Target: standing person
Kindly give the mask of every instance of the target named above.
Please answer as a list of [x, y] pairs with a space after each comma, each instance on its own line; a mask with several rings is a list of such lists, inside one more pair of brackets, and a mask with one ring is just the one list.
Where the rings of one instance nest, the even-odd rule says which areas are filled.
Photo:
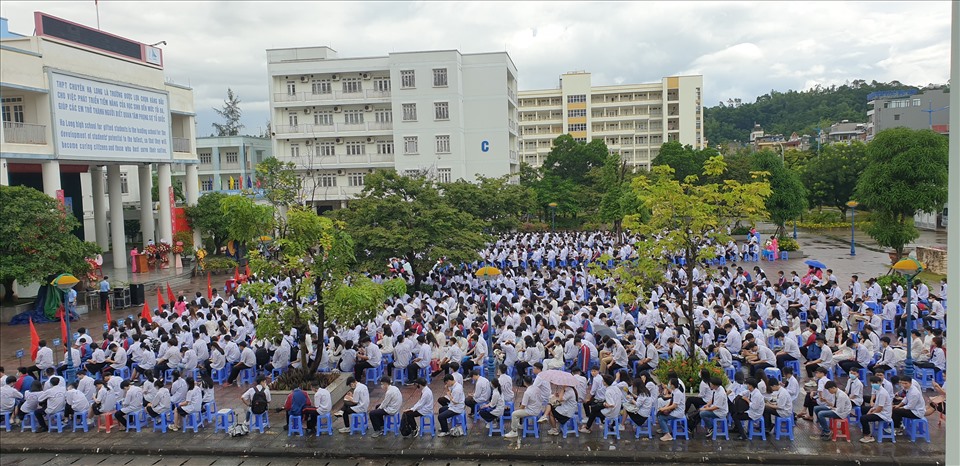
[[449, 404], [440, 408], [438, 414], [438, 421], [442, 430], [437, 437], [444, 437], [449, 435], [449, 419], [463, 414], [465, 409], [465, 398], [462, 385], [458, 383], [452, 374], [444, 376], [444, 382], [447, 389], [447, 396]]
[[105, 275], [99, 283], [99, 305], [101, 311], [105, 312], [109, 299], [110, 284], [108, 280], [110, 278]]
[[358, 382], [353, 376], [347, 378], [346, 384], [350, 387], [351, 392], [345, 395], [343, 404], [345, 408], [337, 414], [343, 417], [344, 427], [340, 429], [340, 433], [350, 433], [350, 414], [361, 414], [366, 415], [369, 408], [369, 391], [366, 385]]
[[[422, 378], [418, 378], [413, 382], [417, 389], [421, 390], [420, 398], [415, 405], [403, 413], [401, 430], [410, 432], [414, 437], [418, 432], [418, 430], [416, 418], [425, 415], [432, 414], [434, 402], [432, 391], [427, 385], [426, 380]], [[404, 426], [407, 426], [405, 430]]]
[[380, 436], [384, 427], [384, 418], [387, 416], [393, 416], [399, 413], [403, 403], [402, 395], [398, 387], [392, 385], [390, 377], [385, 376], [381, 378], [380, 385], [385, 391], [384, 398], [376, 409], [370, 411], [369, 415], [373, 429], [372, 436], [375, 438]]

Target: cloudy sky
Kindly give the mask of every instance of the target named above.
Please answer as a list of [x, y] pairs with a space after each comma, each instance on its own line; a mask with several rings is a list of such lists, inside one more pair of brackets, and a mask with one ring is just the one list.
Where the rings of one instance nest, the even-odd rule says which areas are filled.
[[[909, 84], [947, 83], [949, 73], [950, 2], [927, 2], [691, 2], [428, 2], [158, 2], [101, 0], [99, 4], [101, 29], [145, 43], [163, 41], [167, 77], [194, 88], [200, 135], [209, 134], [216, 115], [211, 108], [221, 105], [229, 86], [241, 96], [246, 132], [255, 133], [268, 121], [265, 49], [328, 44], [343, 57], [380, 56], [390, 52], [457, 48], [464, 52], [508, 51], [519, 69], [520, 90], [556, 87], [560, 73], [573, 70], [590, 70], [595, 85], [654, 81], [673, 74], [704, 74], [705, 105], [711, 106], [732, 97], [750, 101], [771, 90], [803, 89], [861, 79], [883, 81], [897, 80]], [[57, 2], [0, 2], [0, 15], [9, 19], [11, 31], [32, 34], [32, 12], [40, 11], [94, 27], [98, 21], [93, 0]]]

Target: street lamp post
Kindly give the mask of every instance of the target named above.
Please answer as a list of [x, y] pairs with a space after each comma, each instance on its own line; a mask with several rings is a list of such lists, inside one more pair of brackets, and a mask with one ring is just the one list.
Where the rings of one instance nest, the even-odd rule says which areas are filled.
[[851, 208], [851, 243], [850, 256], [856, 256], [855, 245], [855, 208], [860, 204], [856, 201], [852, 200], [845, 204]]
[[551, 231], [555, 231], [555, 217], [556, 209], [558, 205], [556, 202], [552, 202], [547, 205], [551, 208], [552, 222], [551, 227]]
[[907, 345], [904, 372], [904, 376], [911, 380], [913, 379], [914, 371], [914, 362], [912, 356], [912, 340], [911, 331], [913, 320], [912, 313], [911, 296], [913, 280], [918, 274], [924, 270], [923, 264], [912, 258], [900, 259], [892, 268], [904, 275], [907, 281], [906, 298], [906, 307], [905, 311], [907, 318], [906, 323], [905, 336]]
[[494, 326], [492, 318], [491, 288], [493, 279], [501, 275], [501, 271], [495, 267], [487, 266], [479, 269], [475, 275], [486, 283], [486, 299], [487, 321], [488, 329], [486, 337], [487, 347], [487, 358], [485, 366], [487, 378], [492, 381], [496, 377], [495, 372], [495, 360], [493, 350], [493, 338]]
[[67, 291], [75, 286], [80, 281], [72, 275], [68, 274], [62, 274], [53, 280], [52, 284], [56, 286], [60, 290], [63, 295], [64, 311], [64, 322], [66, 326], [67, 339], [65, 346], [67, 355], [64, 375], [67, 385], [76, 381], [76, 370], [72, 356], [72, 352], [73, 338], [70, 327], [71, 321], [70, 309], [67, 305], [66, 296]]

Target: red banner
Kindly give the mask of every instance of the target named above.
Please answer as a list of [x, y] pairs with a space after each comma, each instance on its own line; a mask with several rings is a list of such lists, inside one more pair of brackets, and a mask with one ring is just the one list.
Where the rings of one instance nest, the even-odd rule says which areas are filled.
[[[171, 216], [169, 220], [171, 223], [171, 232], [176, 234], [176, 213], [174, 208], [176, 204], [175, 203], [174, 187], [170, 186], [168, 188], [168, 193], [170, 205], [171, 206], [170, 213]], [[168, 237], [166, 240], [172, 243], [173, 239]]]

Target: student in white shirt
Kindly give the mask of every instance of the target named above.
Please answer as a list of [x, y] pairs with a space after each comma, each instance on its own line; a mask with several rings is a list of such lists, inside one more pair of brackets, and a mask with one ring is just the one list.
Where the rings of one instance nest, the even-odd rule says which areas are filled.
[[366, 385], [358, 382], [355, 378], [351, 376], [345, 381], [352, 391], [344, 397], [344, 407], [342, 413], [345, 428], [340, 429], [340, 433], [350, 433], [350, 415], [357, 413], [366, 415], [369, 408], [369, 391]]
[[[416, 404], [409, 409], [403, 412], [402, 422], [406, 425], [416, 426], [416, 418], [424, 415], [433, 414], [434, 397], [431, 390], [427, 385], [426, 380], [420, 377], [414, 381], [414, 385], [421, 391], [419, 399]], [[413, 435], [415, 435], [419, 429], [413, 428]]]
[[671, 392], [671, 398], [668, 404], [658, 410], [658, 421], [661, 431], [667, 432], [661, 438], [662, 441], [669, 441], [673, 439], [667, 424], [670, 421], [684, 417], [686, 404], [685, 395], [677, 378], [671, 378], [668, 384], [668, 388]]
[[373, 429], [372, 436], [375, 438], [380, 436], [384, 426], [384, 418], [387, 416], [393, 416], [400, 412], [403, 402], [402, 396], [399, 388], [391, 384], [390, 377], [385, 376], [380, 379], [381, 386], [385, 391], [384, 397], [377, 409], [370, 411], [369, 415]]
[[450, 403], [440, 408], [438, 412], [438, 421], [442, 431], [438, 433], [438, 437], [443, 437], [449, 435], [449, 419], [464, 413], [465, 407], [465, 398], [462, 385], [458, 383], [453, 375], [448, 375], [444, 377], [444, 383], [447, 389], [447, 398]]
[[[829, 426], [829, 419], [844, 419], [848, 418], [853, 408], [853, 404], [847, 394], [840, 390], [834, 381], [830, 380], [825, 384], [825, 388], [834, 398], [832, 406], [819, 406], [815, 409], [817, 420], [821, 431], [820, 440], [829, 440], [831, 437], [831, 432]], [[817, 437], [811, 435], [811, 439], [816, 439]]]
[[909, 378], [904, 378], [900, 380], [900, 386], [906, 393], [901, 402], [892, 408], [892, 419], [895, 427], [900, 434], [902, 429], [902, 422], [904, 418], [911, 419], [919, 419], [925, 416], [925, 405], [923, 396], [919, 387]]
[[860, 419], [861, 429], [864, 435], [859, 442], [867, 443], [874, 442], [875, 438], [871, 434], [871, 423], [879, 421], [892, 421], [892, 395], [882, 386], [880, 377], [875, 375], [870, 377], [871, 388], [874, 395], [874, 403], [872, 408], [868, 412], [863, 414]]

